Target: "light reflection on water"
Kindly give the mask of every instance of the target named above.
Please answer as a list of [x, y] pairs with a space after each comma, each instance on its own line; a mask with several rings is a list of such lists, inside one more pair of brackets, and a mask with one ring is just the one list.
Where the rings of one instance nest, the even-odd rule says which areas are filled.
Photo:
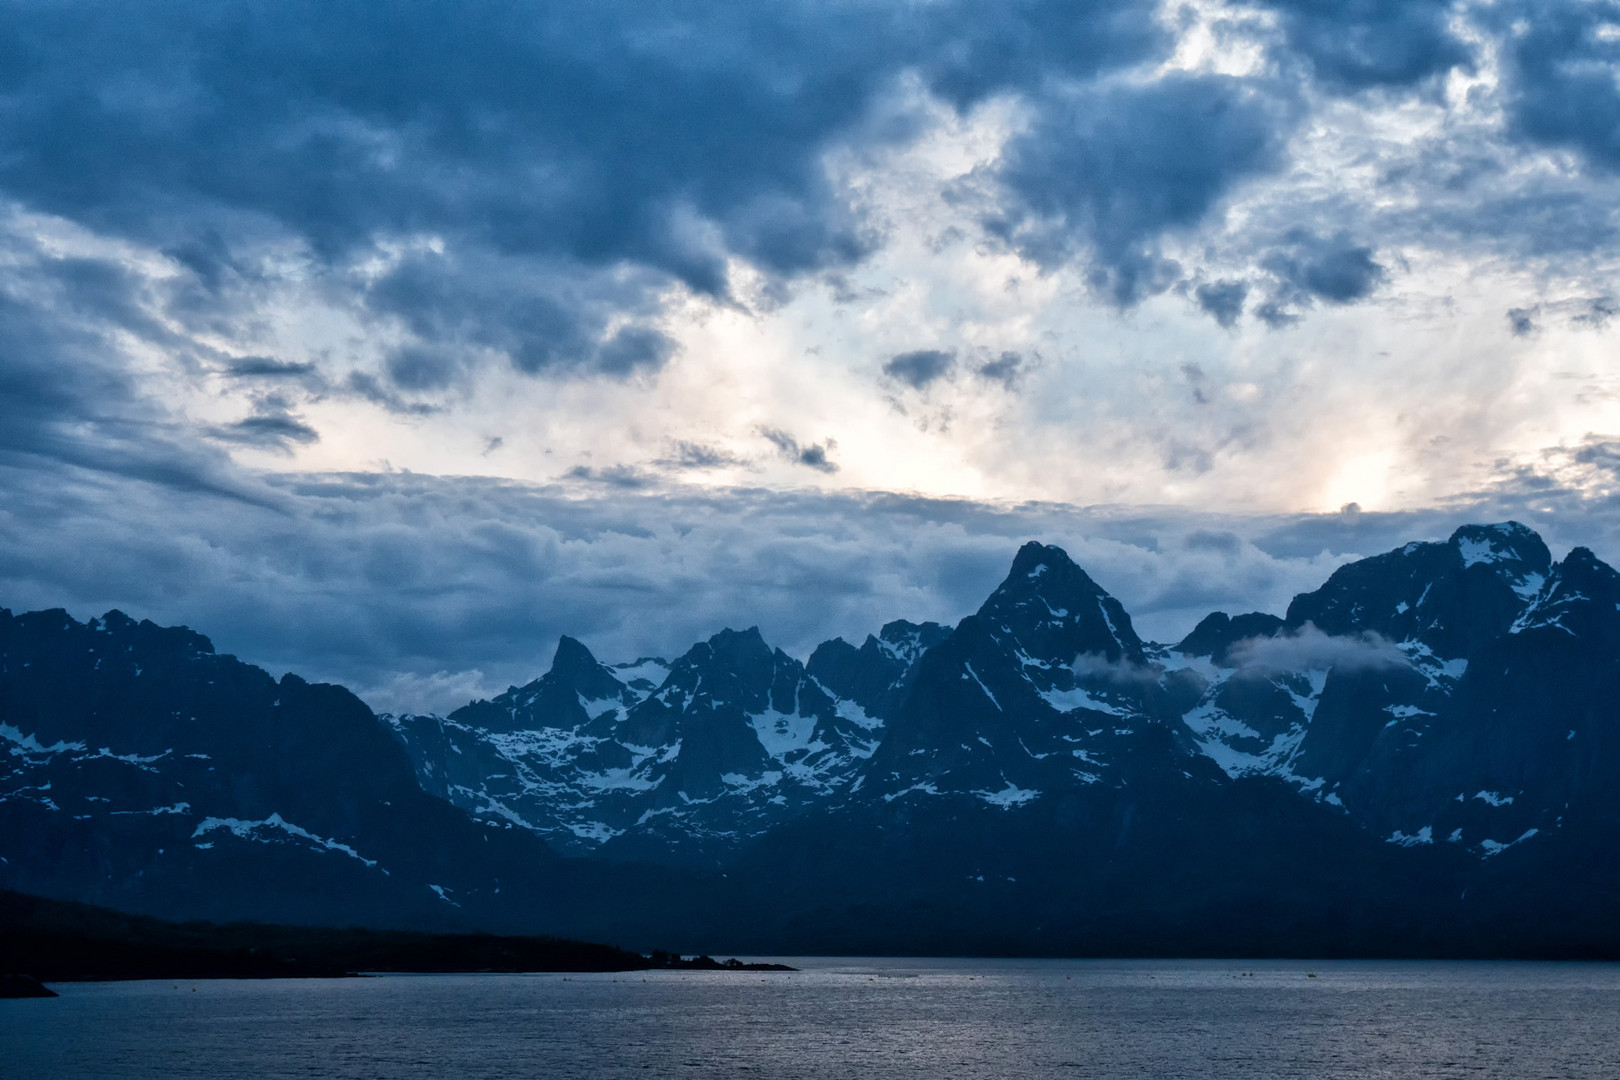
[[367, 979], [56, 984], [57, 1000], [0, 1001], [0, 1076], [8, 1080], [201, 1077], [465, 1078], [654, 1076], [796, 1078], [895, 1077], [1392, 1078], [1613, 1079], [1620, 1076], [1620, 965], [1420, 962], [1044, 961], [809, 958], [791, 961], [800, 973], [660, 972], [608, 975], [387, 976]]

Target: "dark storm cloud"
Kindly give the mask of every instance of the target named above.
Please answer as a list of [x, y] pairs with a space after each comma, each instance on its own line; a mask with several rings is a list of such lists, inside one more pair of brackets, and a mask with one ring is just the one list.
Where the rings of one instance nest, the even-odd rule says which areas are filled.
[[421, 253], [405, 258], [365, 289], [367, 308], [372, 317], [396, 322], [410, 332], [414, 342], [398, 349], [386, 368], [393, 385], [404, 391], [436, 390], [451, 385], [490, 351], [504, 356], [511, 366], [526, 373], [594, 373], [620, 378], [661, 367], [676, 350], [672, 340], [645, 322], [631, 322], [608, 331], [610, 321], [653, 311], [652, 285], [645, 275], [620, 275], [622, 280], [587, 287], [559, 271], [527, 261], [473, 254], [457, 258], [435, 253]]
[[1598, 296], [1551, 300], [1528, 307], [1510, 309], [1506, 312], [1510, 330], [1515, 337], [1526, 337], [1534, 334], [1546, 323], [1560, 323], [1579, 330], [1603, 331], [1620, 310], [1620, 304], [1611, 296]]
[[633, 490], [651, 487], [656, 482], [655, 478], [631, 466], [621, 465], [598, 468], [581, 465], [570, 469], [564, 474], [567, 479], [587, 482], [625, 490]]
[[1292, 109], [1274, 95], [1278, 87], [1222, 76], [1171, 73], [1152, 83], [1102, 85], [1044, 100], [1032, 128], [1011, 141], [998, 165], [980, 170], [977, 179], [991, 190], [994, 207], [985, 214], [984, 225], [1025, 256], [1051, 268], [1080, 255], [1090, 260], [1092, 286], [1122, 307], [1170, 287], [1181, 269], [1161, 255], [1158, 241], [1166, 231], [1189, 229], [1201, 223], [1238, 183], [1277, 167]]
[[462, 359], [453, 351], [447, 348], [421, 345], [408, 345], [393, 350], [386, 360], [386, 371], [393, 385], [408, 392], [437, 390], [449, 386], [462, 371]]
[[955, 352], [937, 350], [916, 350], [895, 355], [883, 364], [882, 370], [884, 374], [916, 389], [921, 389], [949, 373], [955, 362]]
[[[823, 168], [827, 149], [907, 140], [919, 129], [905, 118], [873, 123], [873, 102], [893, 96], [907, 71], [961, 109], [1008, 90], [1037, 92], [1044, 80], [1084, 78], [1149, 57], [1167, 44], [1150, 5], [1138, 3], [981, 2], [744, 5], [697, 0], [665, 5], [580, 0], [539, 6], [493, 0], [385, 5], [310, 0], [270, 6], [191, 0], [133, 0], [111, 21], [92, 3], [6, 4], [0, 16], [0, 67], [7, 106], [0, 113], [0, 192], [23, 205], [159, 248], [188, 273], [171, 288], [174, 311], [203, 322], [267, 281], [255, 244], [296, 241], [339, 292], [351, 267], [400, 237], [437, 236], [437, 255], [406, 254], [378, 280], [348, 283], [362, 312], [404, 324], [425, 352], [399, 352], [388, 370], [403, 391], [441, 390], [478, 350], [495, 350], [525, 373], [577, 368], [621, 376], [657, 368], [672, 354], [671, 342], [647, 322], [609, 336], [624, 312], [645, 314], [671, 278], [700, 294], [729, 297], [726, 260], [739, 256], [777, 279], [850, 265], [871, 251], [879, 236]], [[606, 296], [589, 296], [578, 271], [645, 271]]]
[[1237, 555], [1242, 548], [1242, 540], [1235, 533], [1205, 530], [1195, 530], [1186, 536], [1184, 543], [1189, 550], [1199, 550], [1210, 551], [1225, 555]]
[[1613, 75], [1620, 60], [1620, 41], [1611, 30], [1620, 18], [1620, 4], [1610, 0], [1539, 0], [1535, 4], [1510, 3], [1493, 12], [1497, 30], [1504, 31], [1509, 91], [1509, 115], [1516, 133], [1534, 143], [1576, 150], [1598, 169], [1620, 171], [1620, 90]]
[[[277, 5], [131, 0], [114, 20], [83, 0], [0, 5], [0, 197], [163, 252], [181, 272], [158, 289], [165, 316], [200, 334], [224, 335], [249, 322], [292, 258], [297, 274], [396, 348], [350, 389], [401, 412], [428, 408], [493, 360], [530, 374], [632, 377], [660, 369], [675, 351], [659, 320], [671, 283], [734, 304], [728, 265], [739, 258], [765, 274], [757, 295], [778, 299], [803, 275], [836, 277], [882, 244], [885, 230], [827, 167], [828, 152], [864, 152], [907, 143], [931, 123], [907, 96], [918, 90], [963, 112], [994, 98], [1017, 100], [1032, 123], [955, 195], [999, 239], [1048, 269], [1080, 260], [1099, 293], [1126, 307], [1189, 276], [1162, 252], [1164, 237], [1206, 225], [1241, 184], [1280, 168], [1289, 138], [1309, 106], [1297, 73], [1334, 92], [1414, 86], [1470, 59], [1451, 27], [1452, 7], [1429, 0], [1264, 0], [1277, 19], [1271, 43], [1282, 77], [1251, 80], [1182, 72], [1146, 77], [1174, 45], [1157, 5], [1143, 0], [1054, 0], [739, 4], [708, 0], [649, 5], [620, 0], [425, 2], [399, 6], [302, 0]], [[1609, 55], [1588, 26], [1598, 5], [1562, 5], [1511, 43], [1516, 125], [1523, 137], [1609, 160], [1618, 97], [1580, 64]], [[1196, 297], [1207, 312], [1229, 326], [1235, 285], [1217, 282]], [[85, 296], [111, 288], [86, 267]]]
[[1582, 325], [1597, 329], [1604, 329], [1617, 312], [1616, 300], [1608, 295], [1589, 299], [1583, 302], [1584, 308], [1571, 319], [1577, 325]]
[[641, 370], [651, 370], [662, 366], [676, 351], [676, 342], [656, 329], [630, 326], [619, 329], [599, 345], [595, 352], [596, 366], [605, 373], [620, 376], [629, 375]]
[[1455, 67], [1467, 67], [1472, 61], [1470, 50], [1456, 35], [1452, 25], [1456, 5], [1448, 0], [1264, 0], [1263, 6], [1277, 12], [1285, 45], [1283, 61], [1303, 60], [1319, 83], [1334, 91], [1354, 92], [1374, 87], [1404, 86], [1430, 79]]
[[439, 407], [429, 402], [409, 400], [385, 383], [383, 379], [364, 371], [352, 371], [342, 383], [342, 391], [352, 397], [369, 402], [397, 415], [404, 416], [427, 416], [440, 411]]

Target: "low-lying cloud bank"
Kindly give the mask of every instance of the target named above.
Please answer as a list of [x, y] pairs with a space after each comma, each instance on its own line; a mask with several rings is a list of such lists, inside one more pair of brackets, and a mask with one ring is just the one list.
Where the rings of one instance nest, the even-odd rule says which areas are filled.
[[1228, 651], [1229, 662], [1241, 671], [1266, 672], [1324, 671], [1337, 668], [1342, 671], [1359, 671], [1409, 667], [1411, 660], [1392, 642], [1374, 633], [1351, 636], [1326, 634], [1310, 622], [1292, 632], [1268, 638], [1251, 638], [1234, 644]]
[[[1540, 528], [1556, 551], [1578, 542], [1612, 553], [1618, 515], [1612, 503], [1542, 485], [1530, 499], [1511, 493], [1449, 509], [1393, 515], [1353, 514], [1239, 519], [1185, 511], [990, 504], [881, 494], [712, 490], [664, 485], [628, 490], [589, 484], [538, 486], [496, 480], [403, 474], [272, 476], [231, 473], [220, 486], [164, 483], [75, 467], [30, 470], [0, 465], [0, 604], [15, 610], [62, 606], [81, 618], [115, 607], [158, 622], [188, 624], [211, 635], [219, 648], [268, 667], [348, 683], [379, 708], [445, 708], [543, 672], [560, 633], [579, 637], [607, 661], [672, 654], [724, 627], [759, 625], [768, 640], [800, 656], [834, 634], [857, 640], [895, 617], [952, 623], [976, 609], [1004, 575], [1018, 545], [1029, 538], [1059, 544], [1125, 604], [1145, 637], [1176, 641], [1209, 610], [1283, 612], [1293, 594], [1317, 587], [1340, 563], [1420, 538], [1443, 538], [1458, 522], [1518, 516]], [[1284, 664], [1263, 649], [1308, 646], [1295, 641], [1255, 645], [1256, 660]]]

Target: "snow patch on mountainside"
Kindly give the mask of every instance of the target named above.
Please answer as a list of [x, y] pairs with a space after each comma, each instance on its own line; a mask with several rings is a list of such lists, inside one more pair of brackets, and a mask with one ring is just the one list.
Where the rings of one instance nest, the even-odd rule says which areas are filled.
[[1040, 796], [1040, 791], [1020, 788], [1002, 776], [1006, 787], [996, 791], [981, 790], [973, 793], [987, 803], [1009, 809], [1027, 804]]
[[749, 721], [762, 747], [771, 758], [779, 759], [792, 752], [811, 749], [817, 718], [796, 713], [784, 713], [771, 708], [763, 712], [749, 716]]
[[1127, 715], [1114, 705], [1095, 696], [1083, 687], [1077, 686], [1066, 690], [1052, 689], [1039, 691], [1039, 696], [1049, 705], [1061, 713], [1067, 713], [1079, 709], [1086, 709], [1110, 715], [1120, 716]]
[[70, 752], [82, 752], [86, 750], [86, 743], [82, 741], [71, 742], [60, 741], [47, 745], [41, 744], [34, 734], [26, 734], [12, 724], [0, 722], [0, 737], [13, 744], [9, 751], [13, 754], [46, 754], [51, 755]]
[[365, 858], [352, 847], [333, 839], [322, 837], [284, 820], [279, 813], [272, 813], [267, 819], [247, 820], [232, 818], [206, 817], [196, 828], [192, 835], [193, 841], [222, 828], [238, 838], [265, 843], [278, 842], [277, 831], [284, 836], [309, 842], [312, 849], [334, 851], [358, 860], [368, 867], [377, 867], [377, 861]]
[[1541, 831], [1536, 828], [1530, 828], [1514, 840], [1506, 842], [1501, 842], [1489, 839], [1482, 840], [1478, 845], [1482, 852], [1484, 857], [1494, 856], [1516, 845], [1532, 838]]

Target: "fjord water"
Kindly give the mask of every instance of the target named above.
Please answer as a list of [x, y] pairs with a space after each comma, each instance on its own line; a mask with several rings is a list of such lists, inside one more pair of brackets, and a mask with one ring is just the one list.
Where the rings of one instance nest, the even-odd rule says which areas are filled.
[[1457, 962], [1010, 961], [817, 958], [797, 961], [799, 973], [659, 972], [612, 975], [392, 976], [366, 979], [58, 984], [59, 999], [0, 1002], [0, 1075], [10, 1080], [201, 1077], [466, 1078], [655, 1076], [797, 1078], [891, 1077], [1412, 1078], [1611, 1078], [1620, 1074], [1620, 965]]

